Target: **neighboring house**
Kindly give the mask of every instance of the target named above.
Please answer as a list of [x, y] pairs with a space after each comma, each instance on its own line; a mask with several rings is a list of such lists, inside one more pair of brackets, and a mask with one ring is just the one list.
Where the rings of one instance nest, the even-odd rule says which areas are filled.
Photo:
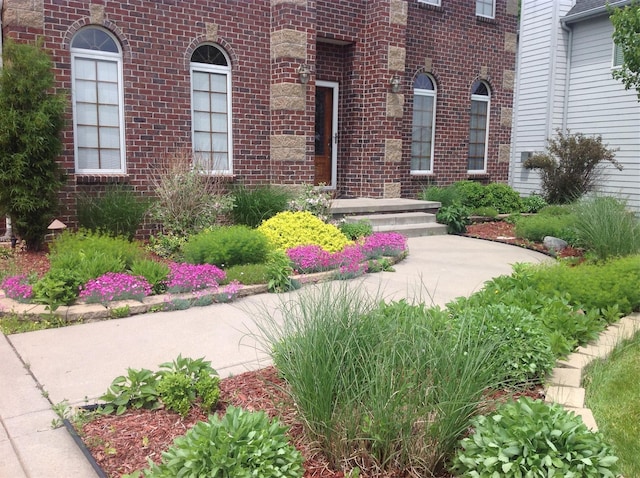
[[527, 194], [541, 191], [538, 172], [524, 169], [521, 164], [529, 154], [544, 151], [548, 137], [553, 137], [557, 128], [592, 135], [601, 135], [605, 144], [617, 149], [616, 158], [623, 166], [622, 172], [607, 163], [599, 192], [625, 198], [636, 211], [640, 211], [640, 106], [635, 90], [626, 91], [622, 83], [612, 78], [612, 72], [621, 62], [621, 58], [612, 41], [613, 27], [608, 17], [606, 4], [621, 6], [629, 1], [595, 0], [524, 0], [522, 6], [514, 116], [513, 141], [510, 182], [518, 191]]
[[60, 160], [69, 180], [62, 194], [65, 210], [59, 218], [73, 225], [77, 196], [95, 193], [110, 183], [128, 183], [142, 193], [151, 193], [150, 177], [161, 160], [176, 151], [187, 151], [212, 174], [228, 176], [230, 181], [246, 184], [324, 184], [341, 197], [413, 197], [427, 183], [447, 184], [460, 179], [507, 182], [508, 172], [516, 46], [518, 0], [121, 0], [5, 0], [2, 15], [3, 36], [30, 42], [41, 36], [53, 57], [58, 87], [69, 92], [68, 126], [64, 134], [65, 151]]

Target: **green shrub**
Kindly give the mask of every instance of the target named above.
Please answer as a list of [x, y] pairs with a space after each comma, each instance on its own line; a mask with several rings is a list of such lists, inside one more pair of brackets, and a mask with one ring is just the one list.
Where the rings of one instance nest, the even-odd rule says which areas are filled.
[[448, 186], [443, 187], [441, 186], [427, 186], [418, 194], [418, 198], [422, 200], [440, 202], [442, 207], [450, 206], [457, 202], [461, 202], [461, 195], [454, 187]]
[[466, 232], [466, 226], [470, 224], [470, 210], [465, 206], [455, 202], [453, 205], [440, 208], [437, 213], [436, 218], [439, 223], [447, 225], [447, 231], [451, 234], [460, 234]]
[[302, 455], [293, 445], [289, 444], [286, 433], [287, 429], [276, 420], [269, 419], [265, 412], [251, 412], [229, 405], [223, 418], [219, 418], [217, 414], [209, 417], [208, 422], [199, 422], [183, 436], [175, 439], [173, 445], [163, 454], [161, 463], [157, 464], [150, 462], [150, 468], [142, 473], [148, 478], [173, 478], [178, 477], [193, 478], [205, 476], [213, 478], [224, 478], [228, 477], [241, 478], [259, 477], [280, 478], [299, 478], [303, 476]]
[[599, 260], [605, 260], [609, 258], [630, 255], [640, 252], [640, 221], [632, 212], [627, 209], [625, 202], [612, 197], [597, 197], [593, 198], [585, 198], [574, 205], [575, 225], [577, 244], [586, 249], [591, 256]]
[[575, 219], [573, 215], [566, 214], [560, 215], [552, 215], [540, 213], [539, 214], [530, 216], [522, 216], [516, 222], [514, 231], [516, 236], [534, 242], [542, 242], [545, 236], [553, 236], [564, 240], [571, 244], [576, 244], [576, 235], [574, 227]]
[[324, 222], [329, 222], [331, 215], [331, 206], [332, 192], [327, 190], [322, 186], [303, 185], [297, 187], [297, 192], [289, 203], [288, 210], [294, 212], [299, 212], [308, 211]]
[[470, 323], [461, 321], [458, 327], [451, 327], [448, 315], [440, 309], [400, 302], [383, 305], [378, 298], [366, 296], [359, 288], [326, 284], [318, 289], [305, 289], [293, 299], [281, 302], [282, 318], [276, 318], [266, 309], [261, 333], [278, 369], [289, 384], [292, 396], [308, 429], [311, 440], [317, 442], [333, 466], [352, 466], [364, 462], [381, 471], [397, 471], [399, 476], [432, 476], [453, 453], [459, 437], [466, 429], [486, 388], [495, 386], [501, 373], [492, 353], [497, 344], [490, 338], [479, 339]]
[[265, 262], [269, 248], [267, 239], [259, 230], [251, 229], [246, 226], [225, 226], [205, 230], [191, 237], [182, 249], [187, 262], [195, 264], [212, 264], [222, 268], [240, 264], [259, 263]]
[[285, 252], [281, 250], [275, 250], [270, 253], [268, 259], [266, 268], [268, 281], [267, 284], [268, 290], [275, 293], [286, 292], [299, 288], [299, 284], [291, 278], [293, 270], [291, 261]]
[[39, 280], [33, 285], [34, 302], [47, 305], [52, 312], [61, 305], [69, 305], [75, 301], [79, 293], [79, 286], [85, 282], [79, 273], [73, 269], [59, 268], [61, 269], [51, 269]]
[[556, 138], [549, 139], [546, 153], [537, 153], [523, 163], [524, 168], [540, 170], [543, 194], [546, 201], [552, 204], [566, 204], [572, 202], [596, 187], [602, 170], [601, 163], [607, 161], [620, 170], [623, 168], [615, 159], [615, 150], [607, 147], [602, 141], [601, 135], [590, 137], [580, 133], [564, 132], [558, 129]]
[[340, 231], [350, 240], [354, 241], [360, 238], [371, 235], [373, 232], [373, 228], [370, 222], [366, 220], [359, 220], [358, 222], [352, 223], [346, 222], [339, 225]]
[[498, 212], [502, 214], [518, 212], [522, 209], [522, 203], [519, 195], [510, 185], [499, 183], [492, 183], [484, 186], [481, 197], [479, 207], [492, 207], [498, 210]]
[[499, 214], [498, 210], [493, 207], [482, 207], [475, 209], [470, 213], [475, 216], [479, 216], [491, 218], [496, 218]]
[[78, 222], [80, 227], [96, 232], [101, 232], [113, 236], [123, 236], [129, 240], [133, 239], [150, 206], [151, 202], [134, 193], [132, 188], [125, 185], [113, 185], [108, 187], [104, 194], [96, 197], [83, 195], [78, 197], [77, 203], [78, 209]]
[[488, 204], [483, 203], [483, 198], [485, 191], [485, 186], [478, 182], [466, 180], [464, 181], [460, 181], [453, 183], [451, 187], [455, 190], [459, 202], [463, 205], [473, 209], [487, 205]]
[[336, 252], [341, 250], [350, 242], [336, 226], [325, 223], [308, 211], [300, 212], [293, 212], [287, 211], [278, 214], [265, 222], [258, 228], [268, 239], [273, 248], [285, 250], [300, 245], [316, 244], [329, 252]]
[[557, 404], [549, 404], [524, 397], [515, 402], [508, 402], [499, 407], [491, 417], [479, 416], [473, 420], [473, 435], [461, 441], [462, 450], [455, 457], [453, 470], [458, 477], [498, 477], [552, 476], [594, 478], [609, 477], [614, 478], [617, 473], [617, 459], [601, 434], [591, 432], [574, 412], [568, 412]]
[[234, 189], [233, 194], [234, 201], [231, 213], [232, 218], [235, 223], [240, 225], [244, 225], [254, 228], [258, 227], [263, 221], [272, 217], [278, 213], [287, 210], [289, 202], [292, 198], [292, 194], [281, 187], [269, 185], [263, 185], [251, 189], [244, 186], [239, 186]]
[[176, 260], [180, 258], [182, 247], [186, 244], [188, 237], [169, 232], [165, 233], [159, 233], [150, 237], [147, 249], [161, 257]]
[[160, 408], [159, 395], [157, 389], [157, 385], [159, 378], [158, 374], [148, 369], [136, 369], [128, 368], [126, 375], [119, 376], [114, 379], [105, 393], [99, 399], [105, 403], [101, 408], [101, 412], [105, 414], [110, 414], [114, 412], [118, 415], [123, 414], [128, 408], [137, 409], [155, 409]]
[[242, 265], [236, 265], [225, 269], [226, 275], [226, 279], [220, 283], [222, 284], [226, 284], [236, 280], [242, 284], [246, 285], [261, 284], [266, 284], [268, 280], [267, 269], [266, 264], [246, 264]]
[[130, 269], [131, 274], [135, 276], [142, 276], [151, 284], [154, 295], [162, 293], [166, 290], [166, 283], [169, 273], [169, 267], [165, 264], [155, 261], [147, 259], [135, 260]]
[[538, 212], [543, 208], [548, 205], [546, 201], [542, 196], [535, 194], [525, 197], [521, 199], [522, 206], [520, 212], [525, 213], [534, 213]]

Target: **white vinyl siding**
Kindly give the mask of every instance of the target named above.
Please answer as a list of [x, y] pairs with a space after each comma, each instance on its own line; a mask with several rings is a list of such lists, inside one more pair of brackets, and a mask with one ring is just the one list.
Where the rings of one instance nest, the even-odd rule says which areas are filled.
[[76, 173], [125, 173], [124, 154], [124, 127], [121, 54], [77, 48], [72, 50], [72, 86], [76, 168]]

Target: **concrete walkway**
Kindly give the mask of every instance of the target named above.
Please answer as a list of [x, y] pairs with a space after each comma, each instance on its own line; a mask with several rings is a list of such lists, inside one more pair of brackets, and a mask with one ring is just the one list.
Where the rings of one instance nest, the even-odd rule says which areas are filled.
[[[173, 360], [178, 354], [194, 358], [205, 357], [223, 377], [266, 366], [270, 361], [258, 344], [256, 322], [265, 310], [275, 314], [281, 301], [301, 292], [287, 294], [263, 294], [246, 297], [229, 304], [218, 304], [181, 311], [150, 313], [131, 317], [0, 337], [0, 477], [23, 478], [67, 477], [72, 478], [96, 477], [95, 473], [64, 427], [52, 430], [51, 423], [56, 417], [50, 406], [65, 400], [74, 405], [91, 403], [106, 390], [116, 376], [124, 374], [128, 367], [156, 369], [161, 363]], [[370, 274], [348, 284], [389, 299], [409, 298], [442, 305], [459, 296], [466, 296], [481, 288], [486, 279], [511, 273], [513, 263], [547, 261], [548, 257], [536, 252], [503, 244], [455, 236], [429, 236], [409, 239], [410, 255], [395, 267], [396, 272]], [[318, 286], [308, 285], [303, 290]]]

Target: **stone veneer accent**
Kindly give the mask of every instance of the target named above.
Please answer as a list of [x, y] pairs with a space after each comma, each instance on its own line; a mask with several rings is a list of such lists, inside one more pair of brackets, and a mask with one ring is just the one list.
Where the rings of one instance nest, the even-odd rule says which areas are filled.
[[386, 113], [387, 117], [394, 118], [402, 118], [403, 114], [404, 100], [404, 94], [399, 93], [395, 93], [387, 92], [387, 109]]
[[401, 183], [397, 182], [390, 182], [388, 183], [384, 183], [384, 187], [383, 198], [401, 198]]
[[307, 52], [307, 35], [305, 31], [301, 31], [290, 29], [282, 29], [272, 33], [271, 38], [271, 59], [286, 58], [294, 58], [306, 60]]
[[510, 157], [510, 145], [506, 144], [500, 144], [498, 150], [498, 163], [509, 163]]
[[206, 31], [205, 36], [207, 40], [213, 42], [217, 42], [218, 40], [218, 28], [219, 28], [217, 24], [211, 23], [207, 22], [209, 23], [205, 23], [205, 27]]
[[40, 28], [44, 28], [44, 0], [4, 0], [4, 11], [2, 14], [2, 19], [3, 25], [7, 25], [25, 27]]
[[402, 139], [397, 139], [387, 138], [385, 141], [385, 154], [384, 158], [385, 162], [390, 163], [397, 163], [401, 162], [402, 158]]
[[280, 83], [271, 85], [271, 110], [276, 110], [280, 109], [298, 111], [304, 111], [306, 104], [306, 90], [305, 85], [297, 83]]
[[501, 126], [507, 127], [511, 128], [512, 124], [513, 112], [513, 108], [506, 107], [502, 107], [504, 108], [501, 108], [501, 114], [500, 118]]
[[479, 76], [484, 79], [488, 78], [488, 75], [489, 69], [487, 65], [482, 65], [480, 69], [480, 71]]
[[432, 66], [433, 62], [431, 58], [425, 57], [424, 62], [424, 71], [427, 72], [431, 72], [432, 70]]
[[504, 50], [507, 52], [517, 53], [517, 34], [510, 32], [505, 32]]
[[391, 0], [390, 5], [390, 23], [393, 24], [403, 25], [403, 26], [407, 24], [407, 3], [402, 0]]
[[515, 79], [515, 71], [511, 70], [504, 70], [503, 75], [503, 89], [507, 90], [508, 91], [513, 91], [514, 87]]
[[506, 11], [507, 15], [511, 15], [515, 16], [519, 14], [519, 9], [518, 0], [507, 0], [507, 2]]
[[389, 46], [388, 55], [388, 70], [405, 71], [406, 55], [406, 49], [401, 47]]
[[105, 18], [105, 14], [104, 5], [91, 4], [89, 8], [90, 12], [90, 19], [93, 24], [103, 24]]
[[272, 160], [279, 161], [306, 161], [306, 137], [299, 135], [274, 135], [270, 137], [271, 142], [270, 146], [271, 156]]

